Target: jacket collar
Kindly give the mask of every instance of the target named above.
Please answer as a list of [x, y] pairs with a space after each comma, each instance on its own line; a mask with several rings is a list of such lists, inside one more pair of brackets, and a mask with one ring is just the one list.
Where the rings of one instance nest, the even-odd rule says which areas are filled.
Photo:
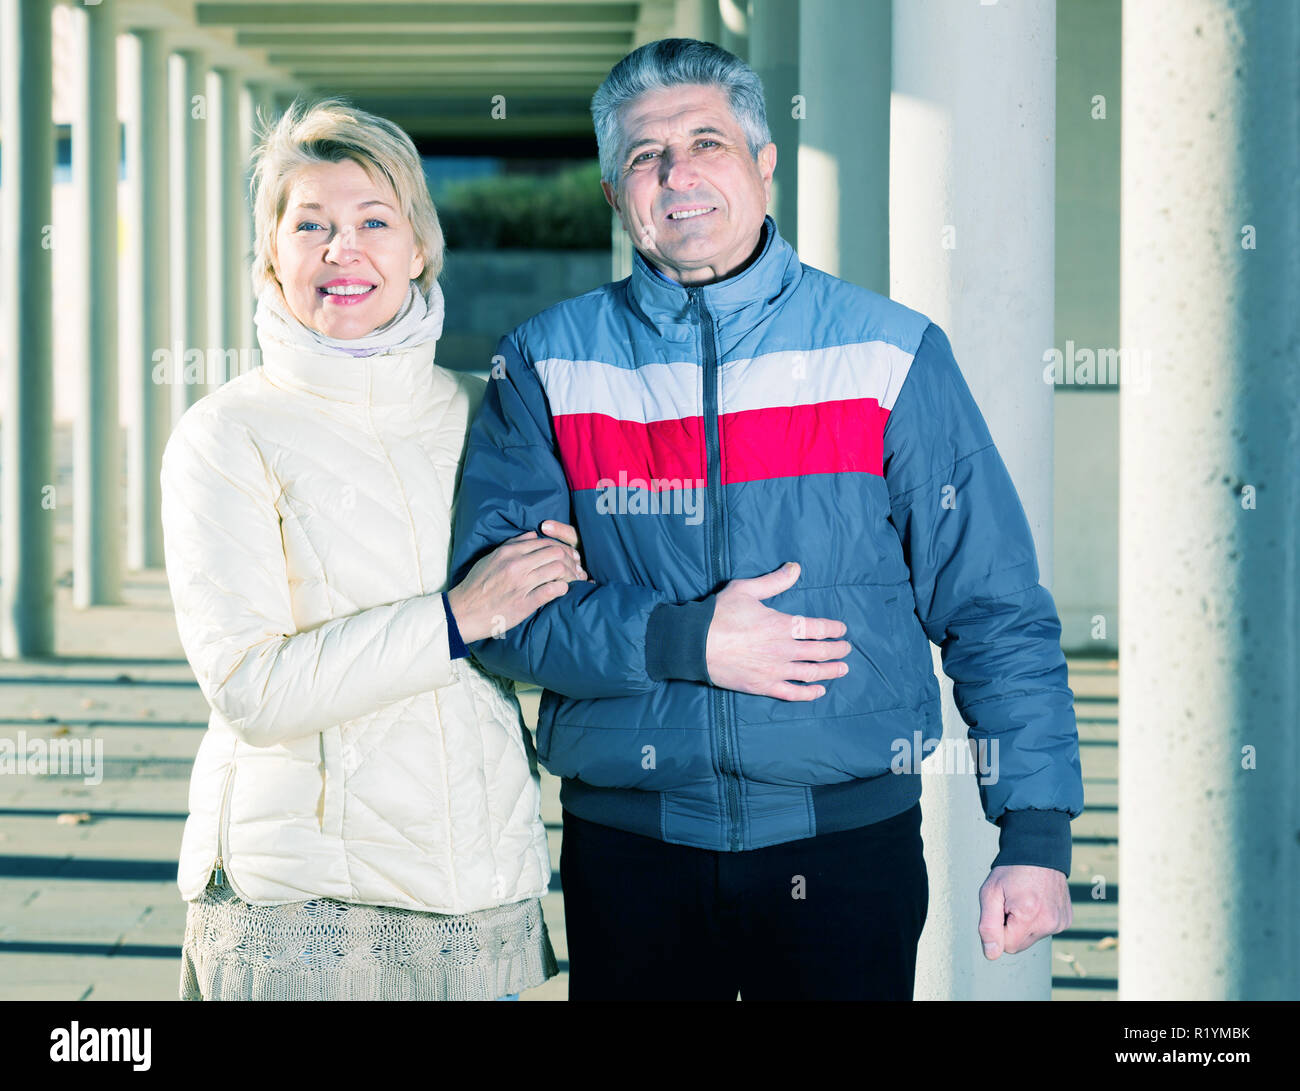
[[277, 386], [337, 402], [375, 406], [404, 404], [414, 406], [432, 401], [450, 378], [434, 362], [437, 341], [432, 340], [408, 349], [358, 358], [312, 352], [290, 346], [263, 333], [258, 333], [264, 375]]
[[630, 304], [662, 335], [675, 341], [693, 336], [692, 293], [698, 293], [723, 334], [723, 353], [784, 302], [800, 280], [802, 269], [797, 253], [780, 235], [770, 214], [764, 218], [762, 248], [758, 257], [739, 274], [711, 284], [688, 288], [661, 275], [639, 252], [634, 250], [633, 267], [627, 290]]

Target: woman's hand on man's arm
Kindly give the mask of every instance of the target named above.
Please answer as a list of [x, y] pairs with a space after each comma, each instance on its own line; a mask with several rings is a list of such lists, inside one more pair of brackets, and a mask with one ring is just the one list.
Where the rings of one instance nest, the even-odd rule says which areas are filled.
[[476, 562], [461, 583], [446, 593], [462, 640], [469, 643], [500, 634], [520, 623], [542, 606], [567, 592], [569, 581], [588, 579], [577, 550], [578, 536], [573, 526], [548, 520], [541, 525], [548, 537], [530, 531], [508, 539]]

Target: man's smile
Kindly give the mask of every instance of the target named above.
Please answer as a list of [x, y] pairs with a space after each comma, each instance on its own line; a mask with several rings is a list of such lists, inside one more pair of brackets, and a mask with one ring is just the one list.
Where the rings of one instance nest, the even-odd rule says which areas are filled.
[[696, 204], [698, 205], [680, 206], [670, 211], [665, 218], [670, 221], [678, 221], [696, 218], [716, 211], [716, 206], [704, 204]]

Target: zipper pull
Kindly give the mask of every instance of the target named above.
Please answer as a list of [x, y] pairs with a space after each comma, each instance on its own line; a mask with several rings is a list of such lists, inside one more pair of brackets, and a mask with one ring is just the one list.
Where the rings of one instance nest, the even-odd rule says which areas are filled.
[[221, 859], [218, 855], [213, 872], [213, 885], [217, 887], [221, 887], [225, 886], [225, 876]]

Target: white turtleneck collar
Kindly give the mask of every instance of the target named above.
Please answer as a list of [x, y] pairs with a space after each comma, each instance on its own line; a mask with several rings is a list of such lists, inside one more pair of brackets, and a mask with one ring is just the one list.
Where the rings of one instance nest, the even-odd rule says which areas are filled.
[[326, 354], [284, 344], [263, 332], [259, 336], [264, 374], [273, 383], [284, 388], [336, 401], [361, 405], [417, 404], [429, 400], [449, 378], [434, 362], [436, 342], [431, 341], [405, 349], [356, 358]]
[[269, 282], [259, 295], [255, 319], [265, 377], [280, 387], [336, 401], [355, 404], [384, 405], [416, 404], [428, 399], [451, 378], [434, 364], [436, 343], [442, 332], [444, 309], [442, 291], [435, 280], [427, 293], [421, 293], [413, 280], [406, 300], [392, 319], [367, 336], [354, 341], [331, 338], [302, 324], [288, 309], [277, 284]]

